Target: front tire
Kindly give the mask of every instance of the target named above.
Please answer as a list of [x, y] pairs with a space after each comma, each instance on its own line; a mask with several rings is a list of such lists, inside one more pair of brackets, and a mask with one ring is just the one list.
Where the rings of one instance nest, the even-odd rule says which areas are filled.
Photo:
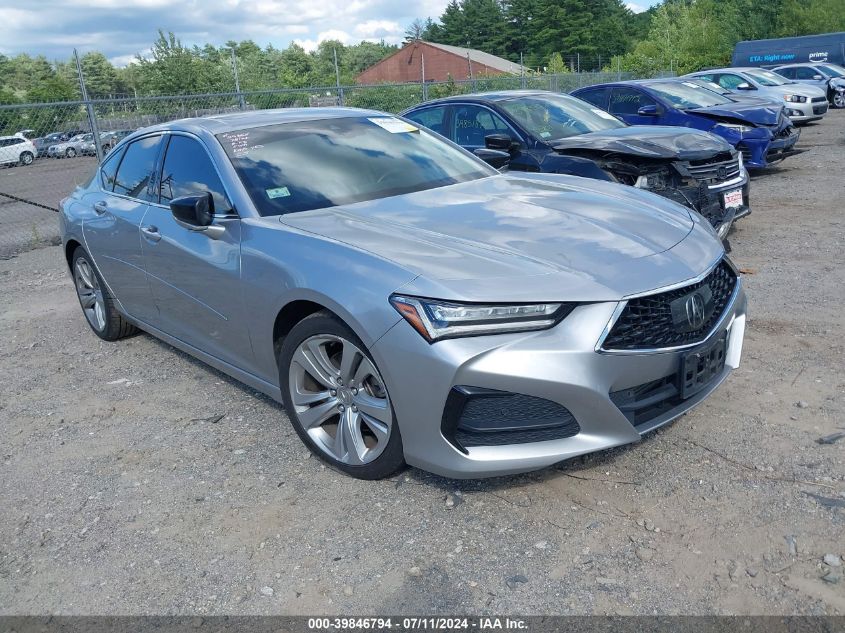
[[30, 152], [23, 152], [19, 158], [19, 162], [21, 166], [26, 166], [31, 165], [34, 160], [34, 155]]
[[73, 148], [68, 148], [65, 153], [66, 158], [72, 158], [76, 156], [77, 154], [76, 150]]
[[383, 478], [395, 473], [405, 465], [401, 437], [386, 386], [370, 353], [351, 329], [329, 312], [318, 312], [307, 317], [294, 326], [282, 342], [279, 354], [280, 385], [285, 409], [295, 430], [303, 442], [319, 457], [337, 469], [357, 478], [370, 480]]
[[832, 104], [834, 108], [839, 109], [845, 108], [845, 92], [835, 92], [833, 96]]
[[114, 299], [109, 290], [103, 282], [90, 257], [82, 247], [77, 247], [73, 254], [71, 268], [75, 286], [83, 313], [89, 325], [96, 335], [107, 341], [115, 341], [135, 333], [138, 329], [126, 321], [114, 305]]

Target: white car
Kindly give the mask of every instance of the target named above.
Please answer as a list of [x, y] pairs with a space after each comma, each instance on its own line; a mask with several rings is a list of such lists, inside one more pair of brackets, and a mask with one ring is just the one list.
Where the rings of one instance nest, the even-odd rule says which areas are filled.
[[32, 164], [37, 154], [37, 150], [32, 142], [21, 136], [0, 136], [0, 164], [5, 165], [18, 164], [22, 166], [26, 166]]

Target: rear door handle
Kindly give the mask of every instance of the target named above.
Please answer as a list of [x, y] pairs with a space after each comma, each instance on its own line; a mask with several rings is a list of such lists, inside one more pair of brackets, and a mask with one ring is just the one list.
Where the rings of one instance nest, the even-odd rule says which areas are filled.
[[161, 240], [161, 235], [157, 227], [153, 226], [144, 226], [146, 227], [141, 227], [141, 231], [148, 240], [153, 242], [157, 242]]
[[108, 209], [106, 203], [103, 201], [97, 201], [93, 206], [94, 210], [98, 215], [102, 215], [106, 213]]

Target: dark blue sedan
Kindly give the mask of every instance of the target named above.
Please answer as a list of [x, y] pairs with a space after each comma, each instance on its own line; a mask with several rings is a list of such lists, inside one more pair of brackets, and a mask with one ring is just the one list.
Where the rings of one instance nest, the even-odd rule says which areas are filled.
[[762, 168], [799, 152], [793, 148], [799, 137], [799, 132], [778, 106], [762, 106], [739, 102], [711, 91], [693, 82], [674, 80], [638, 80], [596, 85], [576, 90], [572, 94], [589, 102], [633, 125], [658, 125], [681, 126], [707, 131], [719, 135], [741, 152], [747, 167]]

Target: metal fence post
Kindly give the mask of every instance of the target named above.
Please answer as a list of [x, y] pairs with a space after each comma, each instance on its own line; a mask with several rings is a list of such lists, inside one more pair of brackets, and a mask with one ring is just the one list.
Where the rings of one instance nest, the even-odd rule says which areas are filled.
[[423, 101], [428, 101], [428, 92], [426, 83], [425, 72], [425, 64], [424, 53], [421, 53], [421, 79], [422, 87], [421, 85], [422, 93], [422, 97]]
[[74, 54], [78, 75], [80, 87], [80, 91], [82, 98], [85, 103], [90, 126], [92, 131], [95, 150], [98, 162], [102, 162], [103, 154], [100, 136], [96, 118], [96, 114], [93, 105], [88, 96], [80, 59], [77, 50], [74, 48]]
[[243, 110], [245, 109], [245, 102], [243, 93], [241, 91], [239, 80], [239, 78], [235, 48], [232, 46], [231, 52], [233, 73], [234, 77], [236, 92], [238, 96], [240, 109]]
[[520, 52], [520, 85], [523, 90], [526, 88], [526, 83], [525, 70], [523, 56], [523, 52]]
[[344, 98], [343, 89], [341, 85], [340, 78], [339, 68], [337, 56], [336, 48], [333, 48], [334, 64], [335, 68], [336, 80], [336, 86], [338, 93], [339, 105], [344, 107]]

